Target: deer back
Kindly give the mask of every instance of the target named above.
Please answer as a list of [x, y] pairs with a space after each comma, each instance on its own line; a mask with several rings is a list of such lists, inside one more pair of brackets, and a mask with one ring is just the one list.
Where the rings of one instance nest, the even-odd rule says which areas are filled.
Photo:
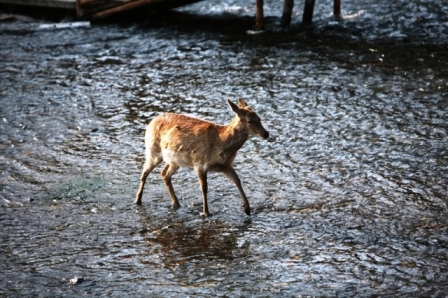
[[239, 121], [234, 119], [230, 125], [226, 126], [184, 115], [167, 113], [159, 116], [152, 120], [147, 129], [145, 140], [147, 147], [153, 154], [158, 153], [162, 155], [165, 162], [190, 167], [201, 166], [208, 170], [219, 170], [219, 168], [232, 163], [237, 151], [244, 144], [249, 134], [236, 130], [232, 123]]

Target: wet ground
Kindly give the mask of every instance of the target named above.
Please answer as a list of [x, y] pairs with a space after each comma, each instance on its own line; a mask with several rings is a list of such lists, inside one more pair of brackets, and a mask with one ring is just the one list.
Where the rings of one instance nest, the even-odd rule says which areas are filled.
[[[296, 6], [294, 22], [290, 28], [278, 29], [281, 3], [266, 0], [267, 30], [263, 34], [253, 32], [252, 4], [239, 1], [204, 2], [143, 21], [100, 24], [69, 30], [40, 29], [46, 21], [20, 18], [0, 24], [0, 236], [0, 296], [149, 296], [242, 297], [355, 296], [446, 297], [448, 290], [448, 140], [448, 3], [429, 1], [353, 1], [342, 6], [346, 21], [332, 21], [330, 1], [317, 1], [313, 28], [301, 28], [301, 7]], [[252, 138], [241, 149], [234, 163], [252, 207], [252, 217], [244, 215], [236, 186], [218, 174], [209, 174], [209, 207], [213, 217], [203, 219], [200, 190], [193, 170], [181, 169], [172, 179], [183, 208], [173, 211], [158, 168], [149, 176], [141, 208], [133, 204], [144, 159], [143, 135], [148, 120], [165, 111], [191, 114], [221, 123], [228, 123], [233, 116], [225, 101], [242, 96], [261, 117], [271, 136], [268, 141]]]

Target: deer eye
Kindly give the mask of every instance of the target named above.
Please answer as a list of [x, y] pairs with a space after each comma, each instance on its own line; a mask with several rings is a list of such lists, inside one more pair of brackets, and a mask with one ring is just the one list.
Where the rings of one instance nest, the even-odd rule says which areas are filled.
[[248, 120], [247, 123], [249, 124], [253, 124], [253, 121]]

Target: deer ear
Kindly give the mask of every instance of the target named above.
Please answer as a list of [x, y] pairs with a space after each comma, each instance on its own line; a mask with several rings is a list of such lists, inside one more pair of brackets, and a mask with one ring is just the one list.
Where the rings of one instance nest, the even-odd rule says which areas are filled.
[[248, 107], [247, 103], [240, 97], [239, 99], [238, 97], [238, 106], [239, 108], [243, 108]]
[[228, 103], [232, 109], [235, 114], [241, 119], [245, 119], [246, 117], [246, 111], [243, 111], [245, 110], [239, 108], [239, 107], [229, 100], [228, 99]]
[[229, 105], [233, 111], [234, 113], [238, 115], [239, 110], [238, 106], [233, 103], [233, 102], [228, 99], [228, 101], [227, 99]]

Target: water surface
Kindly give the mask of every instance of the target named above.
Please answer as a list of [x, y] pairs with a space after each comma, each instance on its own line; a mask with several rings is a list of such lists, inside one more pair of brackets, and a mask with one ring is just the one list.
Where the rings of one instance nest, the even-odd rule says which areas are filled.
[[[338, 23], [331, 18], [331, 1], [317, 2], [314, 28], [301, 28], [301, 7], [297, 6], [292, 26], [281, 30], [278, 25], [282, 4], [266, 1], [267, 29], [259, 35], [253, 32], [252, 4], [239, 1], [202, 2], [146, 21], [102, 24], [74, 30], [38, 30], [41, 20], [0, 23], [0, 101], [0, 180], [1, 268], [0, 294], [7, 296], [121, 296], [126, 295], [279, 297], [302, 296], [407, 296], [444, 297], [448, 291], [448, 222], [447, 218], [448, 150], [448, 85], [447, 4], [428, 1], [393, 1], [342, 3], [346, 20]], [[233, 115], [225, 100], [243, 97], [260, 116], [272, 137], [267, 141], [251, 137], [234, 161], [253, 210], [250, 218], [243, 213], [237, 188], [220, 174], [209, 174], [209, 207], [213, 217], [203, 219], [200, 189], [193, 170], [181, 169], [172, 180], [183, 208], [173, 211], [157, 167], [148, 179], [141, 208], [133, 204], [144, 159], [143, 130], [150, 119], [165, 111], [184, 113], [221, 123], [229, 123]]]

